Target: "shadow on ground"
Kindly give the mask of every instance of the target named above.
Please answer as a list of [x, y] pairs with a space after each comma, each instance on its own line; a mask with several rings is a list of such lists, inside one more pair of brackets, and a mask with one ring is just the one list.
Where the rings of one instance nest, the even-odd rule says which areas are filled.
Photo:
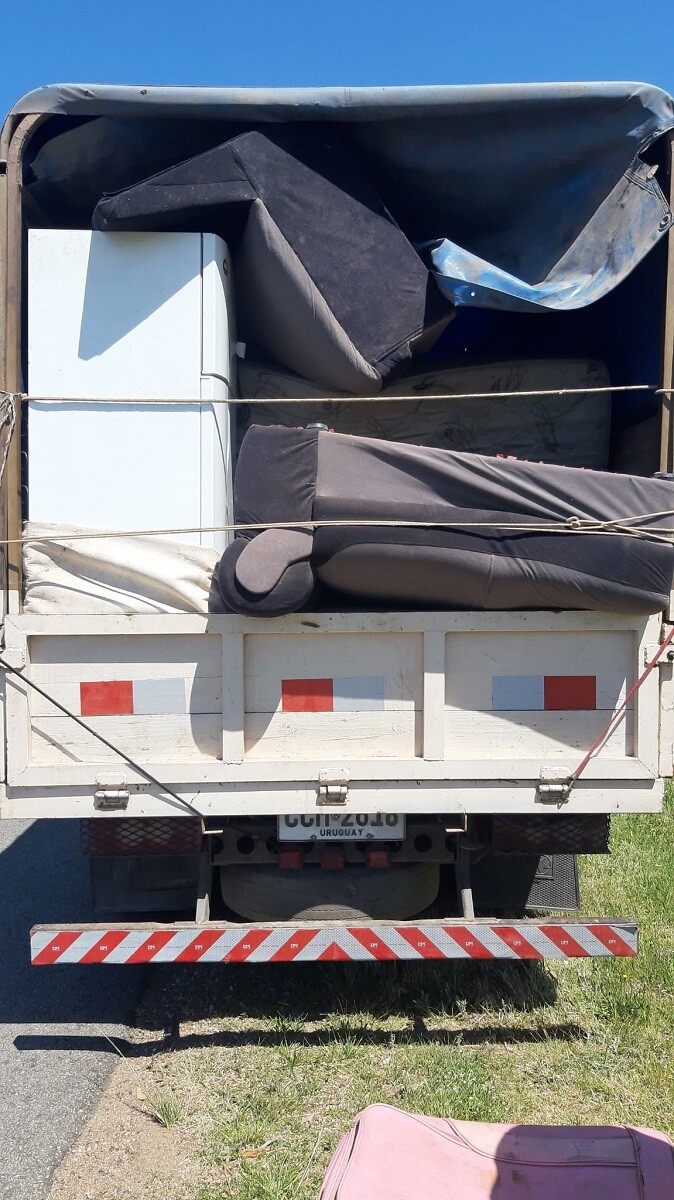
[[35, 1024], [122, 1024], [129, 1020], [138, 996], [148, 976], [146, 967], [108, 967], [101, 971], [85, 966], [35, 968], [30, 965], [29, 936], [32, 925], [39, 923], [70, 923], [94, 920], [89, 892], [87, 863], [79, 857], [78, 821], [44, 820], [30, 824], [8, 821], [2, 827], [6, 839], [15, 838], [0, 851], [0, 942], [3, 958], [3, 970], [0, 974], [0, 1037], [4, 1026]]
[[[380, 1023], [402, 1018], [406, 1027], [394, 1033], [397, 1043], [431, 1042], [445, 1045], [520, 1044], [553, 1039], [571, 1041], [587, 1036], [580, 1024], [554, 1021], [555, 980], [541, 963], [451, 963], [313, 964], [220, 967], [208, 965], [193, 967], [158, 967], [151, 970], [151, 982], [141, 1006], [138, 1025], [164, 1034], [114, 1044], [91, 1036], [26, 1036], [16, 1040], [17, 1048], [32, 1049], [101, 1049], [131, 1057], [152, 1054], [167, 1048], [184, 1049], [196, 1046], [295, 1045], [309, 1046], [349, 1040], [361, 1045], [387, 1045], [392, 1031]], [[480, 1027], [455, 1028], [456, 1020], [474, 1015], [480, 1017]], [[241, 1019], [241, 1029], [208, 1028], [211, 1024]], [[539, 1021], [517, 1025], [517, 1015], [527, 1016], [536, 1010]], [[202, 1033], [188, 1027], [199, 1020], [207, 1024]], [[550, 1010], [541, 1021], [541, 1010]]]
[[[431, 1041], [449, 1044], [518, 1043], [554, 1038], [567, 1041], [586, 1036], [579, 1025], [555, 1022], [556, 981], [543, 963], [470, 962], [232, 965], [129, 967], [102, 966], [30, 968], [28, 935], [32, 924], [43, 922], [76, 922], [94, 918], [90, 908], [86, 864], [78, 857], [77, 822], [45, 821], [31, 824], [0, 855], [0, 893], [7, 898], [0, 919], [6, 969], [0, 981], [0, 1025], [23, 1026], [13, 1041], [18, 1050], [116, 1051], [115, 1045], [126, 1055], [154, 1053], [165, 1046], [275, 1044], [292, 1042], [307, 1045], [348, 1038], [366, 1044], [386, 1043], [391, 1032], [376, 1027], [384, 1021], [403, 1018], [406, 1029], [395, 1033], [398, 1040]], [[114, 1045], [98, 1032], [96, 1026], [125, 1023], [139, 997], [141, 1006], [135, 1025], [164, 1032], [131, 1043], [118, 1039]], [[209, 1023], [242, 1018], [241, 1030], [205, 1029], [203, 1034], [180, 1030], [199, 1020]], [[472, 1015], [480, 1016], [479, 1028], [455, 1029], [456, 1020]], [[517, 1013], [526, 1017], [537, 1011], [540, 1020], [517, 1025]], [[25, 1025], [42, 1026], [32, 1033]], [[550, 1010], [541, 1021], [540, 1011]]]

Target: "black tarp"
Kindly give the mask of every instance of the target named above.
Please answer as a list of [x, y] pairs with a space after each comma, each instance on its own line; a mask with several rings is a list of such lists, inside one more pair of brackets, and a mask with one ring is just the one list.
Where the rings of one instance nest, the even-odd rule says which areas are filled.
[[[203, 148], [212, 124], [212, 145], [248, 127], [283, 122], [308, 122], [336, 126], [411, 241], [428, 244], [440, 287], [455, 305], [526, 310], [565, 310], [588, 305], [610, 292], [633, 270], [671, 225], [671, 215], [659, 184], [663, 174], [658, 139], [674, 127], [674, 104], [665, 92], [640, 82], [324, 89], [145, 88], [98, 85], [56, 85], [28, 94], [12, 112], [44, 112], [91, 120], [77, 130], [45, 143], [33, 161], [31, 186], [44, 208], [56, 201], [64, 214], [64, 188], [69, 181], [73, 208], [81, 185], [85, 198], [143, 179], [158, 164], [170, 162], [174, 124], [194, 123], [197, 152]], [[125, 143], [125, 132], [153, 121], [152, 138], [137, 138], [134, 153]], [[184, 156], [184, 137], [176, 147], [173, 162]], [[118, 164], [117, 148], [125, 150]]]

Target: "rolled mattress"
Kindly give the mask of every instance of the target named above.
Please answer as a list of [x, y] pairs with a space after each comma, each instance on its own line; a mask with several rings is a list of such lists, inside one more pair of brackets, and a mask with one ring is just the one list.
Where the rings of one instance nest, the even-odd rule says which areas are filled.
[[[608, 375], [605, 364], [589, 359], [522, 359], [457, 365], [440, 361], [417, 366], [381, 391], [381, 400], [351, 402], [345, 393], [336, 394], [277, 365], [242, 359], [238, 366], [239, 397], [256, 401], [238, 408], [237, 425], [239, 443], [252, 424], [294, 427], [322, 421], [336, 432], [489, 455], [506, 454], [521, 458], [578, 467], [605, 468], [608, 461], [611, 412]], [[317, 397], [317, 403], [293, 404], [293, 400]], [[413, 396], [412, 401], [384, 400], [388, 397]], [[478, 393], [482, 398], [467, 399], [453, 398]], [[555, 390], [567, 390], [565, 395], [545, 394]]]

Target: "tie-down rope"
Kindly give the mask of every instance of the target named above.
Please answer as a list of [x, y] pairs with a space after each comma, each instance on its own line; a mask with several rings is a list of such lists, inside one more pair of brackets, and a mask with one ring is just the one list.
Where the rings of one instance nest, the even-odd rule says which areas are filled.
[[585, 755], [578, 767], [574, 770], [565, 782], [570, 790], [583, 772], [597, 751], [605, 742], [616, 727], [626, 710], [631, 700], [642, 686], [674, 639], [674, 625], [669, 633], [630, 690], [621, 704], [615, 711], [607, 724]]
[[[442, 521], [417, 521], [397, 519], [343, 519], [256, 523], [232, 523], [221, 525], [63, 533], [0, 539], [0, 546], [96, 539], [182, 535], [186, 534], [255, 532], [270, 529], [314, 530], [322, 528], [398, 528], [504, 530], [514, 533], [575, 533], [629, 536], [667, 543], [674, 539], [674, 527], [655, 530], [639, 526], [636, 522], [674, 517], [674, 509], [605, 521], [574, 516], [556, 522]], [[322, 403], [328, 402], [325, 397], [242, 399], [166, 399], [74, 398], [51, 396], [34, 396], [0, 391], [0, 430], [7, 424], [8, 431], [0, 460], [0, 482], [3, 476], [15, 425], [15, 405], [27, 401], [61, 404], [78, 403], [176, 405]], [[644, 385], [611, 385], [595, 388], [571, 388], [505, 392], [447, 394], [427, 396], [378, 395], [369, 397], [341, 397], [329, 402], [349, 404], [392, 401], [421, 402], [427, 400], [464, 400], [548, 396], [559, 396], [644, 391], [650, 391], [657, 395], [672, 395], [673, 389]]]
[[516, 533], [584, 534], [626, 536], [669, 544], [674, 538], [674, 526], [653, 530], [635, 523], [674, 516], [674, 509], [609, 520], [602, 520], [572, 516], [558, 522], [544, 521], [503, 522], [498, 520], [474, 522], [363, 518], [327, 519], [250, 523], [234, 523], [215, 526], [198, 526], [150, 529], [59, 532], [58, 534], [25, 534], [18, 538], [0, 539], [0, 546], [41, 543], [60, 543], [82, 540], [90, 540], [177, 535], [183, 534], [257, 532], [267, 530], [302, 530], [313, 531], [324, 528], [401, 528], [479, 530], [503, 530]]
[[456, 393], [419, 393], [404, 395], [382, 392], [369, 396], [352, 396], [347, 394], [335, 397], [326, 396], [312, 397], [259, 397], [253, 398], [231, 397], [205, 398], [154, 398], [84, 397], [44, 396], [22, 393], [3, 393], [12, 396], [17, 403], [72, 404], [151, 405], [184, 405], [188, 406], [235, 405], [303, 404], [342, 405], [399, 402], [415, 403], [436, 400], [467, 400], [554, 397], [648, 391], [658, 395], [663, 394], [670, 395], [674, 389], [664, 389], [652, 384], [634, 385], [607, 385], [599, 387], [586, 387], [488, 392]]

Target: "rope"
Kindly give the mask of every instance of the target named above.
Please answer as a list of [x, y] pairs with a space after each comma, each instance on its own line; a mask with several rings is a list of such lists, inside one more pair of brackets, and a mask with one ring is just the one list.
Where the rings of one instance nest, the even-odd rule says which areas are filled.
[[217, 398], [144, 398], [43, 396], [21, 393], [14, 394], [14, 399], [22, 403], [29, 402], [56, 404], [169, 405], [227, 405], [310, 404], [364, 404], [390, 402], [417, 402], [429, 400], [467, 400], [554, 397], [648, 391], [657, 395], [663, 393], [670, 394], [671, 389], [659, 389], [653, 384], [637, 385], [608, 385], [600, 387], [590, 387], [461, 393], [441, 393], [402, 395], [385, 392], [370, 396], [358, 396], [344, 395], [336, 397], [282, 397], [243, 398], [239, 397]]
[[567, 782], [570, 789], [574, 785], [597, 751], [603, 744], [613, 731], [626, 710], [631, 700], [651, 673], [666, 650], [674, 639], [674, 625], [659, 647], [657, 652], [653, 657], [626, 696], [623, 702], [614, 713], [601, 733], [592, 745], [579, 765], [568, 778]]
[[[202, 533], [226, 533], [253, 532], [269, 529], [374, 528], [475, 529], [504, 530], [516, 533], [575, 533], [629, 536], [667, 543], [674, 539], [674, 528], [650, 529], [638, 526], [635, 522], [674, 517], [673, 509], [658, 513], [642, 514], [604, 521], [573, 516], [558, 522], [516, 522], [413, 521], [393, 519], [343, 519], [297, 522], [233, 523], [216, 526], [203, 526], [63, 533], [0, 539], [0, 547], [18, 545], [96, 539], [169, 536]], [[0, 481], [3, 474], [15, 425], [15, 404], [31, 400], [44, 403], [64, 404], [68, 403], [186, 405], [239, 404], [245, 405], [287, 403], [289, 398], [239, 399], [146, 399], [132, 401], [115, 398], [72, 398], [53, 396], [29, 396], [24, 393], [0, 392], [0, 427], [9, 424], [9, 432], [0, 462]], [[453, 400], [576, 395], [642, 391], [652, 391], [656, 395], [670, 395], [674, 389], [655, 388], [652, 384], [637, 385], [610, 385], [598, 388], [575, 388], [489, 393], [467, 393], [421, 396], [380, 395], [371, 397], [341, 397], [329, 402], [351, 404], [389, 401], [418, 402], [427, 399]], [[304, 397], [290, 400], [290, 403], [326, 403], [326, 397]]]
[[62, 531], [57, 534], [33, 534], [11, 539], [0, 539], [0, 546], [40, 543], [60, 543], [82, 540], [94, 540], [136, 537], [147, 537], [202, 533], [251, 532], [274, 529], [313, 530], [324, 528], [402, 528], [481, 530], [504, 530], [517, 533], [587, 534], [615, 536], [628, 536], [667, 543], [674, 539], [674, 526], [655, 530], [635, 525], [636, 521], [648, 521], [674, 515], [674, 508], [657, 513], [648, 513], [603, 521], [597, 519], [572, 516], [558, 522], [546, 521], [501, 522], [497, 520], [473, 522], [362, 518], [252, 523], [236, 523], [213, 526], [197, 526], [154, 529], [110, 530], [87, 532], [72, 532]]
[[7, 431], [4, 442], [0, 459], [0, 483], [3, 479], [16, 422], [16, 413], [13, 394], [0, 391], [0, 430], [7, 427]]
[[119, 757], [149, 782], [174, 800], [182, 807], [198, 818], [201, 822], [202, 834], [205, 828], [203, 816], [190, 802], [179, 796], [118, 747], [108, 740], [39, 686], [22, 673], [19, 669], [12, 667], [4, 658], [0, 657], [0, 665], [7, 672], [20, 678], [25, 685], [34, 691], [77, 724]]

